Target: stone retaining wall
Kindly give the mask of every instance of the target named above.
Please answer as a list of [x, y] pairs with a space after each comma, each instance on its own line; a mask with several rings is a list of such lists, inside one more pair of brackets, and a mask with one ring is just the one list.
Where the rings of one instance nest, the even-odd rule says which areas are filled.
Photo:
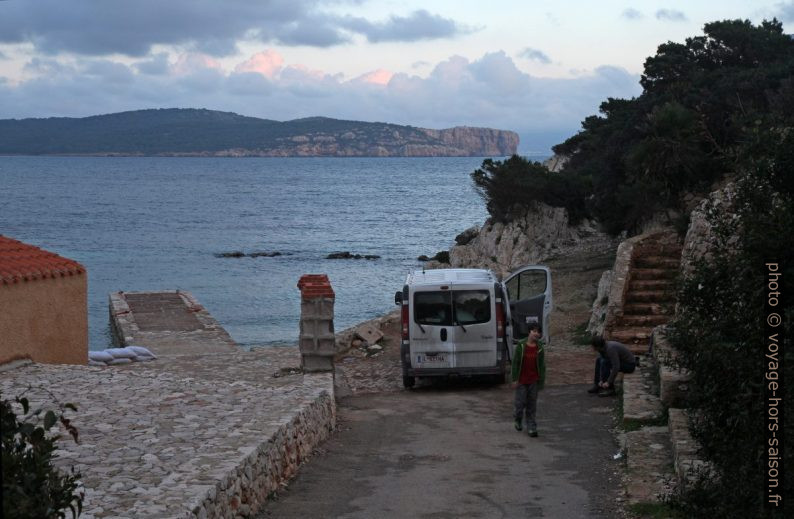
[[[310, 457], [314, 448], [329, 437], [336, 424], [336, 406], [332, 391], [322, 393], [320, 397], [304, 408], [274, 434], [257, 447], [248, 449], [236, 468], [195, 502], [188, 505], [193, 511], [184, 517], [205, 519], [218, 518], [245, 518], [255, 514], [271, 495], [281, 489], [297, 472], [300, 465]], [[304, 375], [304, 382], [333, 388], [332, 375], [328, 374]], [[313, 383], [309, 381], [310, 377], [317, 377]]]

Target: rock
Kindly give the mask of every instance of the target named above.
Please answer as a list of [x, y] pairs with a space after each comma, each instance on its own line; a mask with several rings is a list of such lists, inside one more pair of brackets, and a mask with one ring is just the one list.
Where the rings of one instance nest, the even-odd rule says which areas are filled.
[[551, 172], [557, 172], [561, 171], [570, 158], [570, 157], [563, 155], [556, 155], [556, 154], [543, 162], [543, 165], [547, 167]]
[[343, 251], [341, 252], [334, 252], [327, 255], [325, 259], [364, 259], [371, 260], [381, 258], [377, 255], [369, 255], [353, 254], [348, 251]]
[[430, 259], [428, 256], [424, 255], [420, 255], [417, 259], [419, 261], [430, 261]]
[[373, 345], [377, 342], [383, 338], [383, 333], [378, 329], [374, 326], [369, 324], [364, 324], [355, 329], [355, 334], [369, 344]]
[[591, 316], [586, 329], [587, 332], [593, 335], [603, 335], [608, 304], [608, 297], [611, 286], [613, 274], [613, 270], [608, 270], [603, 273], [599, 281], [596, 298], [593, 303]]
[[351, 346], [354, 347], [358, 348], [359, 347], [362, 345], [362, 340], [358, 339], [354, 339], [351, 343]]
[[245, 254], [241, 251], [233, 251], [229, 252], [216, 253], [214, 257], [223, 258], [240, 258], [245, 256]]
[[283, 255], [282, 253], [277, 251], [269, 252], [264, 251], [260, 251], [258, 252], [254, 252], [247, 255], [250, 257], [274, 257]]
[[459, 234], [455, 237], [455, 241], [457, 245], [466, 245], [470, 242], [477, 237], [480, 231], [479, 227], [475, 226], [468, 229]]
[[552, 257], [589, 250], [601, 250], [617, 244], [617, 240], [600, 230], [594, 221], [584, 220], [576, 225], [569, 225], [568, 213], [564, 208], [552, 207], [542, 203], [536, 203], [533, 207], [529, 208], [509, 222], [495, 222], [488, 219], [480, 230], [478, 235], [465, 245], [455, 245], [449, 252], [449, 263], [454, 268], [488, 268], [494, 270], [496, 274], [503, 277], [513, 270], [523, 265], [540, 263]]

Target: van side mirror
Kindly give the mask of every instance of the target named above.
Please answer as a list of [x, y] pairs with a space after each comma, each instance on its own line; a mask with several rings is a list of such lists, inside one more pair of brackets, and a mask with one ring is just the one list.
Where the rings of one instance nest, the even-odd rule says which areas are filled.
[[401, 291], [397, 291], [396, 293], [395, 291], [395, 298], [394, 296], [395, 305], [402, 305], [403, 299], [403, 295]]

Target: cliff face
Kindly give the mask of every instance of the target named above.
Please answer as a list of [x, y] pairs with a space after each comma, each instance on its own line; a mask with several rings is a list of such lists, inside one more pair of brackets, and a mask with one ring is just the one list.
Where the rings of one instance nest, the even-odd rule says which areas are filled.
[[485, 128], [459, 127], [441, 130], [406, 127], [394, 127], [390, 124], [388, 129], [381, 130], [369, 127], [352, 128], [342, 132], [331, 133], [320, 131], [276, 139], [274, 145], [268, 148], [223, 150], [212, 154], [216, 156], [321, 156], [354, 157], [366, 156], [379, 157], [443, 157], [466, 156], [507, 156], [516, 153], [520, 137], [515, 132]]
[[561, 256], [573, 251], [581, 252], [587, 250], [600, 251], [617, 243], [615, 239], [600, 231], [594, 222], [586, 220], [574, 226], [570, 226], [566, 209], [552, 207], [539, 203], [523, 215], [506, 224], [488, 221], [475, 237], [465, 245], [458, 245], [450, 249], [450, 263], [452, 267], [467, 268], [489, 268], [502, 277], [521, 266], [529, 264], [539, 264], [552, 257]]
[[453, 150], [460, 150], [470, 156], [505, 156], [515, 154], [519, 143], [519, 136], [515, 132], [485, 128], [459, 127], [441, 130], [420, 129], [429, 137], [437, 140]]

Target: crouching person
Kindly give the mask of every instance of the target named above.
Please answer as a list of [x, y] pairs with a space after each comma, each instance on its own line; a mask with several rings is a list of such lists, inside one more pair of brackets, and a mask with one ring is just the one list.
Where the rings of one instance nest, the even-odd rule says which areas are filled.
[[628, 373], [634, 373], [637, 364], [635, 356], [624, 344], [614, 341], [606, 341], [601, 337], [594, 337], [591, 342], [592, 348], [599, 354], [595, 363], [593, 385], [587, 392], [605, 397], [615, 395], [614, 382], [619, 372]]
[[515, 403], [514, 407], [515, 429], [521, 431], [524, 417], [526, 417], [526, 425], [529, 436], [534, 437], [538, 436], [536, 420], [536, 412], [538, 391], [543, 387], [545, 380], [545, 344], [540, 338], [542, 334], [538, 324], [531, 324], [529, 328], [528, 337], [520, 341], [516, 347], [513, 357], [511, 368], [512, 381], [515, 388]]

